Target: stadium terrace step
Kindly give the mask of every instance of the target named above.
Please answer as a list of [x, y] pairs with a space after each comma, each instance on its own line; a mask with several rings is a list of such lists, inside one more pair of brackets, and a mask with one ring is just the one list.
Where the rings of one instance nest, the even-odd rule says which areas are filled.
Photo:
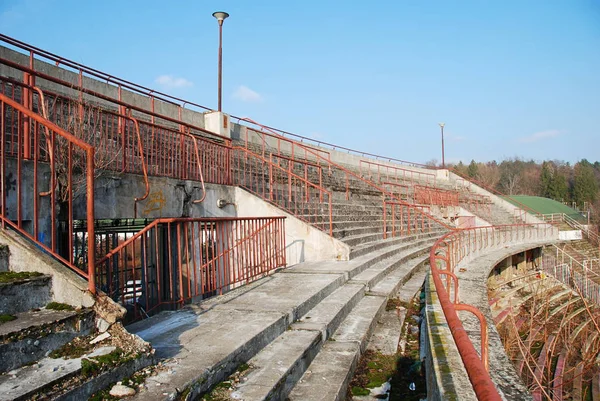
[[[159, 357], [167, 359], [165, 369], [175, 374], [160, 373], [147, 379], [144, 388], [132, 399], [145, 401], [168, 399], [183, 391], [190, 397], [198, 396], [225, 379], [244, 363], [249, 363], [244, 379], [235, 384], [232, 397], [247, 400], [284, 399], [302, 375], [309, 371], [311, 362], [333, 352], [332, 357], [353, 360], [357, 359], [371, 333], [375, 318], [385, 306], [388, 295], [407, 281], [423, 259], [434, 239], [430, 237], [411, 236], [388, 244], [380, 250], [346, 262], [309, 262], [296, 265], [218, 298], [177, 312], [163, 313], [129, 326], [129, 330], [153, 344]], [[346, 369], [345, 376], [352, 377], [352, 363], [339, 366]], [[352, 355], [339, 355], [335, 347], [350, 349]], [[366, 295], [367, 285], [377, 290], [375, 295]], [[360, 282], [352, 280], [362, 274]]]
[[[378, 251], [388, 247], [397, 246], [405, 242], [407, 238], [422, 239], [436, 239], [442, 236], [445, 232], [445, 230], [440, 229], [438, 230], [433, 230], [432, 232], [423, 234], [415, 234], [404, 237], [398, 237], [383, 239], [356, 246], [351, 249], [350, 255], [350, 259], [354, 259], [372, 252]], [[436, 241], [432, 241], [432, 243]]]
[[94, 326], [93, 312], [89, 310], [77, 311], [41, 309], [15, 314], [16, 320], [0, 324], [0, 372], [7, 372], [38, 360], [48, 353], [60, 347], [76, 337], [89, 334]]
[[6, 313], [15, 314], [25, 312], [35, 308], [42, 308], [52, 300], [51, 288], [52, 288], [51, 276], [39, 274], [35, 275], [27, 275], [20, 279], [18, 274], [14, 274], [16, 279], [8, 279], [11, 273], [7, 272], [0, 275], [8, 276], [6, 282], [0, 282], [0, 314]]

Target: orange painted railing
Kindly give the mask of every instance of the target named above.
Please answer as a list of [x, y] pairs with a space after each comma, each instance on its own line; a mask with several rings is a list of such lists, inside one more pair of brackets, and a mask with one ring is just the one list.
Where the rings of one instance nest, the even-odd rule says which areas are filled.
[[419, 233], [427, 233], [431, 232], [435, 229], [441, 228], [454, 231], [455, 227], [450, 226], [446, 223], [431, 216], [429, 207], [425, 206], [407, 204], [403, 202], [390, 201], [383, 199], [383, 235], [384, 239], [389, 236], [394, 237], [414, 234]]
[[221, 294], [265, 276], [286, 265], [285, 242], [285, 217], [254, 217], [250, 218], [193, 218], [157, 219], [96, 262], [97, 286], [116, 301], [127, 307], [130, 321], [141, 318], [161, 310], [177, 308], [188, 302]]
[[302, 220], [331, 235], [333, 234], [332, 210], [332, 194], [323, 187], [293, 172], [291, 162], [286, 169], [272, 160], [274, 158], [264, 158], [242, 147], [232, 147], [232, 166], [234, 183]]
[[[144, 162], [150, 176], [162, 176], [200, 181], [204, 187], [204, 181], [217, 184], [231, 185], [231, 178], [229, 172], [229, 141], [224, 144], [203, 136], [210, 132], [178, 121], [178, 129], [155, 124], [155, 115], [149, 112], [142, 113], [120, 101], [110, 99], [120, 111], [116, 112], [102, 106], [66, 97], [45, 90], [46, 104], [49, 120], [89, 142], [95, 146], [98, 159], [102, 161], [98, 167], [104, 170], [143, 174]], [[0, 77], [0, 91], [18, 101], [25, 93], [28, 86], [10, 78]], [[143, 148], [136, 146], [135, 134], [139, 127]], [[131, 117], [132, 110], [136, 110], [136, 115], [141, 114], [146, 120]], [[39, 104], [32, 102], [32, 107], [40, 108]]]
[[[245, 121], [255, 125], [259, 128], [260, 131], [266, 130], [279, 137], [291, 136], [295, 142], [299, 142], [315, 151], [330, 154], [327, 150], [321, 149], [324, 148], [336, 151], [341, 151], [361, 157], [370, 157], [382, 162], [397, 163], [420, 168], [431, 169], [436, 169], [434, 166], [408, 161], [386, 156], [379, 155], [352, 149], [296, 134], [275, 128], [260, 124], [246, 117], [241, 117], [231, 116], [239, 121]], [[307, 143], [311, 145], [310, 147]]]
[[[0, 217], [3, 227], [9, 226], [28, 238], [78, 274], [88, 280], [89, 290], [95, 293], [94, 249], [89, 249], [85, 263], [75, 262], [72, 250], [74, 210], [73, 202], [76, 198], [85, 197], [85, 203], [88, 237], [94, 238], [94, 147], [67, 132], [55, 124], [0, 93], [0, 154], [1, 158], [0, 175]], [[57, 238], [57, 225], [59, 218], [67, 224], [68, 238]], [[28, 148], [31, 152], [29, 159], [25, 157]]]
[[459, 206], [459, 193], [455, 191], [441, 189], [427, 186], [415, 185], [415, 200], [417, 204], [446, 206]]
[[[320, 165], [326, 172], [329, 176], [344, 180], [342, 186], [345, 190], [347, 200], [350, 196], [351, 188], [355, 185], [364, 185], [372, 191], [379, 192], [384, 200], [388, 200], [411, 206], [416, 206], [410, 204], [397, 195], [392, 191], [386, 189], [384, 183], [380, 184], [372, 181], [351, 170], [332, 161], [327, 157], [300, 143], [296, 142], [292, 145], [302, 151], [297, 152], [306, 155], [306, 158]], [[289, 139], [283, 138], [274, 131], [253, 121], [253, 124], [263, 127], [270, 132], [258, 131], [253, 132], [263, 136], [262, 142], [275, 141], [279, 139], [289, 142]], [[420, 210], [419, 213], [430, 219], [435, 219], [430, 215]], [[435, 174], [414, 172], [421, 174], [427, 174], [428, 177], [435, 177]], [[244, 145], [250, 147], [249, 141]], [[274, 149], [280, 149], [280, 146], [275, 146]], [[247, 149], [250, 154], [253, 150]], [[383, 182], [389, 184], [388, 180]]]
[[375, 173], [375, 182], [395, 182], [397, 183], [401, 181], [422, 181], [431, 185], [436, 185], [436, 174], [417, 171], [390, 165], [383, 164], [366, 160], [359, 160], [359, 166], [360, 174], [363, 176], [371, 176]]
[[[557, 239], [559, 230], [548, 224], [536, 224], [478, 227], [455, 231], [447, 234], [441, 238], [435, 243], [430, 252], [430, 266], [433, 280], [443, 312], [465, 367], [474, 390], [479, 400], [502, 400], [488, 372], [488, 361], [487, 324], [484, 316], [476, 307], [460, 303], [458, 294], [459, 290], [459, 281], [456, 277], [457, 266], [466, 258], [471, 258], [481, 253], [501, 249], [508, 245], [526, 241], [552, 241]], [[460, 310], [466, 310], [476, 315], [480, 321], [481, 331], [481, 357], [477, 352], [468, 336], [457, 313]], [[445, 285], [441, 276], [446, 276]]]

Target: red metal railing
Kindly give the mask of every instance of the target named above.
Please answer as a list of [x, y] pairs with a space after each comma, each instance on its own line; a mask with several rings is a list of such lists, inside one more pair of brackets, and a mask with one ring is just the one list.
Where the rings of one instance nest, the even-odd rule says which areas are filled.
[[[231, 116], [239, 121], [245, 121], [258, 126], [260, 130], [265, 129], [280, 137], [290, 136], [297, 139], [294, 139], [304, 144], [306, 142], [310, 143], [314, 146], [323, 147], [336, 151], [342, 151], [362, 157], [370, 157], [383, 162], [397, 163], [415, 167], [430, 169], [437, 169], [433, 166], [412, 162], [390, 157], [378, 155], [366, 152], [356, 150], [336, 145], [326, 142], [292, 133], [264, 125], [258, 123], [246, 117], [239, 117]], [[313, 147], [316, 151], [330, 153], [322, 149], [317, 149]]]
[[196, 218], [158, 219], [130, 238], [120, 244], [96, 263], [97, 285], [111, 297], [128, 308], [133, 320], [164, 309], [176, 308], [188, 302], [220, 294], [272, 273], [275, 269], [286, 266], [285, 243], [285, 217], [250, 218]]
[[[88, 227], [87, 236], [94, 238], [94, 148], [56, 125], [4, 95], [0, 93], [0, 152], [1, 156], [0, 177], [0, 195], [2, 227], [10, 226], [34, 242], [63, 263], [88, 280], [89, 290], [95, 293], [94, 274], [94, 248], [87, 251], [87, 263], [79, 263], [74, 260], [72, 249], [74, 208], [73, 203], [75, 199], [85, 197], [86, 212]], [[57, 224], [60, 219], [66, 225], [69, 235], [65, 238], [57, 238]], [[30, 149], [32, 156], [29, 161], [25, 156], [25, 149]]]
[[445, 206], [459, 206], [459, 193], [455, 191], [441, 189], [427, 186], [415, 185], [415, 199], [417, 204]]
[[[95, 145], [99, 169], [143, 174], [144, 162], [148, 168], [148, 174], [154, 176], [163, 176], [201, 181], [204, 187], [204, 181], [218, 184], [231, 185], [229, 165], [229, 146], [198, 135], [206, 133], [188, 124], [180, 124], [178, 129], [163, 126], [131, 117], [131, 108], [111, 98], [120, 112], [115, 112], [91, 103], [65, 97], [49, 91], [44, 91], [47, 102], [48, 118], [59, 126]], [[9, 78], [0, 77], [0, 91], [20, 102], [28, 86]], [[142, 148], [136, 147], [135, 134], [140, 131]], [[32, 107], [39, 109], [41, 105], [32, 101]], [[154, 121], [154, 115], [150, 113], [147, 117]]]
[[359, 171], [362, 176], [371, 176], [375, 174], [373, 182], [374, 181], [378, 183], [385, 182], [415, 181], [422, 181], [431, 185], [436, 185], [436, 174], [417, 171], [409, 169], [379, 163], [365, 160], [359, 160]]
[[[376, 183], [332, 161], [328, 158], [301, 143], [294, 142], [293, 145], [304, 152], [310, 160], [318, 164], [327, 171], [331, 187], [336, 185], [335, 179], [343, 181], [340, 186], [345, 190], [347, 199], [349, 199], [351, 187], [363, 185], [369, 190], [378, 192], [385, 198], [402, 203], [405, 202], [401, 198], [384, 188], [383, 184]], [[289, 142], [287, 138], [283, 138], [269, 127], [263, 126], [256, 122], [252, 123], [265, 129], [270, 132], [258, 131], [253, 131], [257, 134], [262, 136], [262, 143], [267, 143], [268, 140], [274, 141], [281, 140]], [[413, 172], [416, 174], [421, 174], [434, 179], [435, 174], [418, 172]], [[397, 177], [389, 181], [382, 180], [387, 184], [392, 183], [397, 183]], [[252, 147], [248, 141], [245, 145], [249, 148]], [[283, 148], [278, 145], [273, 148], [280, 149]], [[398, 169], [410, 172], [413, 170]]]
[[407, 204], [403, 202], [390, 201], [383, 199], [383, 217], [384, 239], [389, 236], [393, 237], [400, 236], [409, 235], [417, 233], [427, 233], [431, 232], [435, 229], [443, 228], [454, 231], [455, 227], [451, 227], [442, 221], [431, 216], [429, 212], [429, 207], [425, 206]]
[[[484, 218], [490, 218], [492, 214], [492, 201], [490, 197], [486, 195], [483, 195], [470, 192], [459, 192], [459, 205], [463, 208], [475, 214]], [[518, 222], [513, 215], [513, 222]], [[518, 220], [519, 223], [523, 220]]]
[[211, 111], [210, 108], [151, 89], [108, 74], [54, 54], [5, 35], [0, 34], [0, 41], [4, 42], [17, 48], [27, 51], [31, 57], [30, 65], [33, 65], [34, 56], [47, 60], [58, 67], [69, 68], [81, 76], [86, 75], [117, 86], [149, 97], [151, 101], [158, 100], [171, 104], [184, 106], [188, 105], [196, 107], [204, 111]]
[[292, 165], [299, 162], [287, 163], [287, 169], [274, 162], [272, 155], [268, 160], [242, 147], [232, 147], [232, 166], [235, 184], [272, 203], [300, 219], [331, 235], [333, 231], [332, 212], [332, 198], [331, 193], [321, 186], [294, 173]]
[[[398, 199], [398, 200], [413, 204], [415, 203], [414, 194], [414, 186], [410, 186], [405, 184], [399, 184], [391, 182], [382, 182], [382, 185], [386, 192], [390, 193], [394, 199]], [[413, 189], [413, 191], [410, 190]]]
[[[487, 324], [484, 316], [476, 307], [459, 303], [459, 281], [455, 274], [456, 268], [462, 260], [476, 256], [481, 253], [503, 248], [508, 245], [527, 240], [556, 240], [558, 230], [547, 223], [537, 224], [478, 227], [455, 231], [447, 234], [441, 238], [435, 243], [430, 252], [430, 266], [437, 294], [446, 319], [474, 390], [479, 400], [502, 400], [488, 372], [487, 347]], [[456, 312], [460, 310], [466, 310], [476, 315], [480, 321], [481, 329], [481, 356], [477, 353]], [[446, 275], [446, 285], [442, 280], [441, 275]], [[453, 300], [449, 297], [453, 293]]]

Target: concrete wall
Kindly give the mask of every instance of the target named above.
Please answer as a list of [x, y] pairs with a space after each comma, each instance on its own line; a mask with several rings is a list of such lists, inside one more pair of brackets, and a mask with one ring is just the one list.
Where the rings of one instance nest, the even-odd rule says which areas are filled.
[[311, 261], [334, 260], [349, 260], [350, 247], [342, 242], [319, 230], [240, 188], [236, 188], [235, 197], [235, 206], [239, 217], [286, 216], [285, 226], [286, 228], [286, 253], [288, 266], [303, 262]]
[[52, 276], [52, 283], [53, 299], [58, 302], [65, 303], [75, 306], [90, 307], [94, 305], [94, 297], [87, 289], [87, 281], [68, 268], [58, 262], [48, 255], [41, 249], [20, 237], [16, 233], [6, 230], [0, 230], [0, 243], [7, 245], [10, 249], [9, 268], [12, 271], [19, 272], [23, 271], [44, 273]]
[[583, 235], [581, 230], [572, 230], [570, 231], [560, 231], [559, 234], [559, 239], [568, 241], [581, 240], [583, 239]]

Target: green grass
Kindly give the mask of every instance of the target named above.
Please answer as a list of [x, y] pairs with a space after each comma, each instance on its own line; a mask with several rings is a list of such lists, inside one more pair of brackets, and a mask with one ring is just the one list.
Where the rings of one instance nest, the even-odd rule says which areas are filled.
[[511, 197], [503, 196], [504, 199], [518, 206], [521, 206], [516, 202], [518, 202], [542, 214], [563, 213], [579, 221], [582, 221], [583, 217], [575, 210], [557, 201], [550, 199], [536, 196], [518, 195], [512, 195]]
[[14, 320], [17, 319], [16, 316], [8, 314], [0, 314], [0, 324], [6, 323]]
[[0, 272], [0, 283], [8, 283], [21, 281], [41, 276], [44, 274], [36, 272]]
[[73, 306], [67, 304], [55, 302], [50, 302], [50, 303], [46, 305], [46, 309], [60, 311], [72, 311], [74, 310]]

